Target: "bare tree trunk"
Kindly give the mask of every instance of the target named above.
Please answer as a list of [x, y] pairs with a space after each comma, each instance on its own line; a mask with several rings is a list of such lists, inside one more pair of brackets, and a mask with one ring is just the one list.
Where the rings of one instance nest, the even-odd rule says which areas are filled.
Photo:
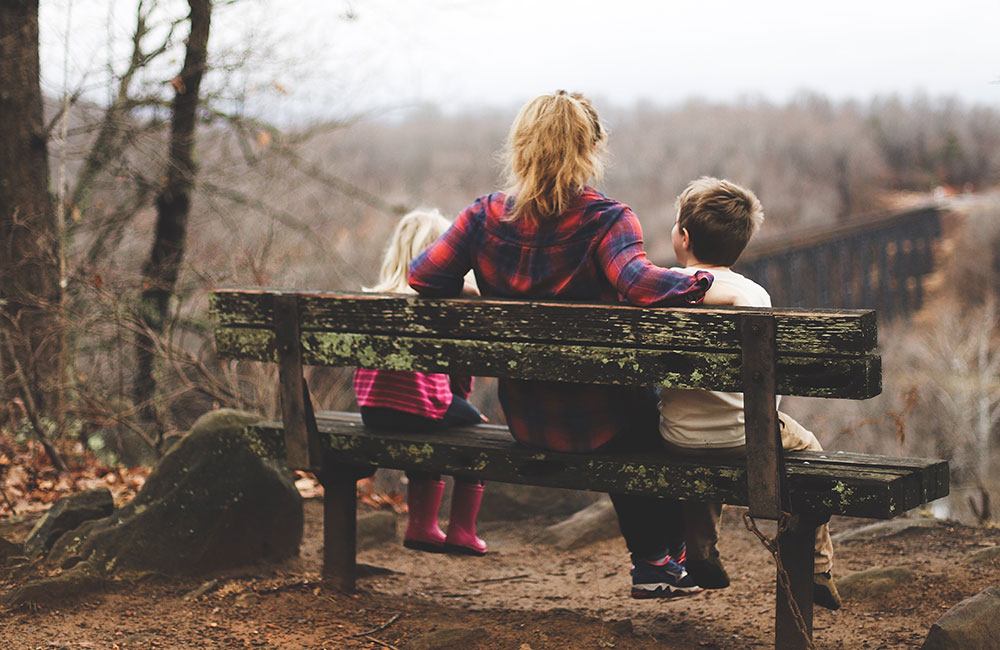
[[24, 390], [30, 391], [41, 415], [52, 415], [60, 382], [58, 361], [62, 335], [58, 320], [59, 288], [55, 215], [50, 194], [47, 143], [40, 86], [38, 0], [4, 0], [0, 5], [0, 329], [10, 334], [16, 358], [0, 360], [0, 398], [17, 396], [21, 391], [22, 382], [14, 380], [15, 368], [22, 368]]
[[174, 80], [175, 93], [167, 174], [165, 184], [157, 199], [157, 217], [151, 254], [143, 270], [143, 287], [140, 304], [140, 325], [145, 329], [137, 335], [137, 374], [134, 392], [136, 403], [145, 419], [157, 420], [154, 404], [156, 381], [154, 375], [155, 339], [164, 332], [170, 298], [174, 292], [185, 248], [186, 232], [196, 165], [193, 156], [196, 116], [199, 100], [199, 87], [205, 70], [211, 15], [211, 0], [189, 0], [191, 29], [187, 40], [185, 61], [180, 76]]
[[[974, 332], [976, 338], [975, 381], [975, 432], [977, 461], [977, 480], [980, 486], [989, 486], [993, 453], [991, 438], [998, 421], [996, 386], [997, 380], [996, 375], [998, 367], [997, 353], [991, 347], [996, 331], [997, 311], [994, 300], [991, 295], [984, 306], [982, 318]], [[984, 508], [988, 507], [988, 502], [984, 502]]]

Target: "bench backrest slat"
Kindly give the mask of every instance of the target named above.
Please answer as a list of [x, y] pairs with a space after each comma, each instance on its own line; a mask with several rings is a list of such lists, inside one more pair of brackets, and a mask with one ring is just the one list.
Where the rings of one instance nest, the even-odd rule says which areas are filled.
[[[682, 388], [742, 391], [739, 316], [757, 309], [652, 309], [615, 305], [475, 299], [430, 300], [414, 297], [356, 293], [300, 293], [298, 298], [303, 362], [310, 365], [349, 366], [433, 372], [457, 372], [485, 376], [591, 383], [668, 386]], [[881, 363], [876, 348], [875, 316], [871, 311], [774, 310], [777, 333], [777, 386], [779, 394], [866, 399], [881, 391]], [[294, 292], [252, 289], [216, 290], [212, 298], [218, 353], [224, 358], [275, 361], [274, 308], [276, 297]]]
[[[741, 347], [736, 314], [758, 311], [773, 312], [776, 320], [778, 353], [791, 353], [853, 356], [877, 351], [876, 313], [870, 310], [784, 310], [677, 308], [642, 308], [622, 305], [471, 298], [440, 300], [398, 295], [342, 292], [299, 293], [300, 328], [306, 330], [415, 335], [443, 338], [458, 335], [471, 339], [543, 342], [550, 341], [608, 344], [628, 344], [675, 349], [710, 350], [737, 350]], [[224, 289], [213, 292], [213, 309], [221, 327], [272, 327], [274, 303], [279, 296], [297, 292], [254, 289]]]

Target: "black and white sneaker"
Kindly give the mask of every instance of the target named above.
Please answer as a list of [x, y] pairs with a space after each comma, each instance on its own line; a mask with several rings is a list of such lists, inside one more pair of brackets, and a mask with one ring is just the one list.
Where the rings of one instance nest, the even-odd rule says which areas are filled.
[[635, 563], [631, 571], [632, 582], [631, 597], [636, 599], [659, 598], [671, 598], [694, 595], [703, 591], [688, 575], [684, 567], [677, 562], [672, 557], [668, 556], [662, 560], [654, 562], [648, 561], [640, 561]]

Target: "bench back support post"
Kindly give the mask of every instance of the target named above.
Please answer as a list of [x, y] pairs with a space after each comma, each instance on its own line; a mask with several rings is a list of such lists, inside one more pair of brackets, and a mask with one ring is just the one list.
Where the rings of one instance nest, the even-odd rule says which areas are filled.
[[775, 648], [783, 650], [805, 650], [810, 647], [813, 630], [813, 614], [815, 543], [817, 521], [804, 516], [792, 516], [787, 529], [781, 533], [779, 540], [779, 556], [782, 567], [788, 576], [791, 595], [795, 602], [801, 615], [801, 621], [795, 616], [790, 604], [788, 594], [782, 585], [780, 576], [777, 584], [775, 622]]
[[297, 298], [293, 295], [283, 295], [275, 297], [274, 308], [274, 321], [279, 371], [280, 394], [288, 467], [295, 469], [313, 469], [318, 461], [319, 436], [308, 388], [304, 379], [299, 326], [299, 312]]
[[776, 389], [776, 326], [774, 317], [769, 314], [745, 314], [740, 317], [742, 345], [742, 373], [744, 396], [749, 512], [754, 517], [777, 520], [782, 512], [784, 464], [775, 403]]

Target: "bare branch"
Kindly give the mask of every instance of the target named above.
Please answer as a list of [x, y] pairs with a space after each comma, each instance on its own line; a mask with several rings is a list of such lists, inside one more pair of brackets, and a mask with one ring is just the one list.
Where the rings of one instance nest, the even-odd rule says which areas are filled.
[[69, 204], [78, 207], [84, 207], [89, 200], [94, 181], [110, 162], [116, 159], [131, 135], [132, 129], [125, 126], [125, 118], [133, 108], [140, 104], [130, 98], [131, 85], [136, 74], [153, 60], [167, 51], [172, 44], [175, 30], [183, 21], [179, 19], [171, 22], [164, 38], [158, 45], [148, 52], [143, 51], [142, 42], [150, 30], [147, 22], [152, 9], [144, 13], [145, 3], [140, 2], [137, 10], [136, 25], [132, 37], [132, 50], [128, 67], [119, 79], [116, 99], [107, 109], [97, 137], [90, 150], [77, 179]]
[[392, 205], [383, 199], [345, 180], [323, 170], [317, 163], [306, 160], [289, 147], [279, 147], [279, 152], [289, 161], [293, 168], [309, 177], [326, 185], [357, 201], [376, 209], [388, 215], [398, 216], [407, 213], [408, 207], [401, 205]]
[[65, 101], [61, 102], [58, 111], [44, 128], [41, 135], [42, 139], [49, 140], [52, 132], [63, 117], [70, 108], [76, 105], [83, 93], [82, 85], [76, 89], [72, 95]]
[[139, 437], [155, 454], [160, 455], [155, 441], [140, 427], [126, 417], [135, 413], [136, 409], [134, 408], [124, 412], [117, 412], [107, 408], [104, 403], [95, 396], [89, 390], [80, 390], [77, 395], [85, 401], [87, 405], [92, 411], [101, 415], [104, 419], [124, 426]]
[[46, 452], [58, 472], [63, 473], [68, 472], [68, 467], [60, 454], [51, 442], [41, 424], [31, 388], [28, 382], [15, 350], [9, 334], [6, 330], [2, 330], [3, 339], [13, 365], [16, 377], [21, 387], [26, 412], [34, 434]]
[[322, 239], [310, 225], [287, 212], [273, 207], [258, 199], [249, 196], [234, 189], [220, 186], [203, 180], [198, 186], [203, 190], [224, 198], [240, 206], [252, 209], [303, 235], [307, 242], [315, 248], [329, 263], [334, 261], [329, 251], [322, 243]]

